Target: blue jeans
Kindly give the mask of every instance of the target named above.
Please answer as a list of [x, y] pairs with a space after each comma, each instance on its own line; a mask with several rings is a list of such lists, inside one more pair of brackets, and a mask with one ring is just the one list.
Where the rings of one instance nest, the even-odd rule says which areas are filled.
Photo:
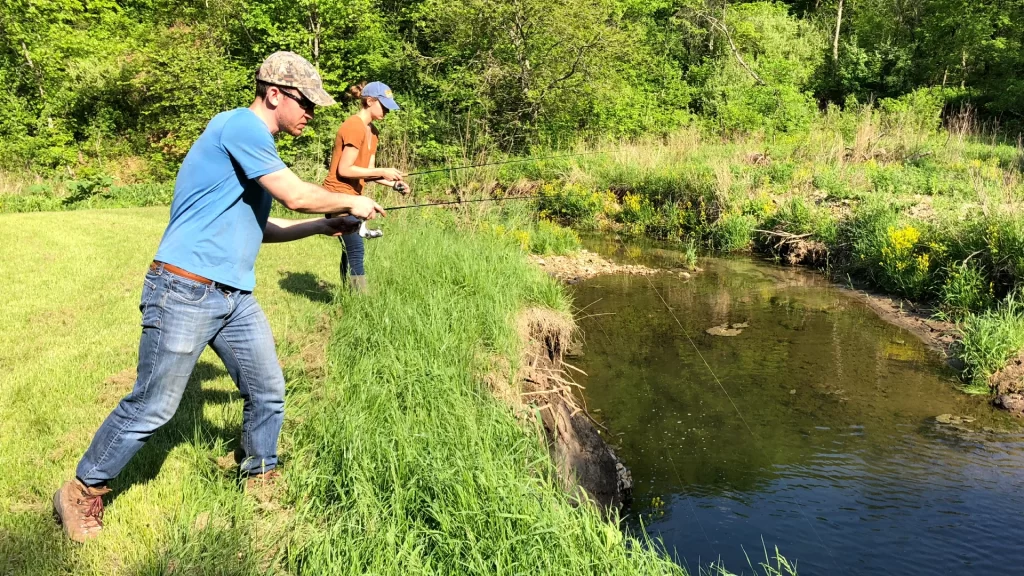
[[[356, 232], [342, 235], [341, 240], [344, 249], [342, 254], [340, 268], [341, 275], [343, 282], [347, 275], [360, 276], [365, 274], [364, 267], [364, 239]], [[356, 218], [351, 216], [343, 216], [353, 223], [360, 221]]]
[[283, 422], [285, 385], [269, 324], [261, 308], [251, 293], [207, 285], [175, 275], [160, 266], [146, 275], [141, 299], [142, 327], [136, 381], [132, 392], [122, 400], [100, 427], [76, 470], [76, 476], [87, 486], [101, 485], [116, 477], [155, 431], [170, 420], [176, 411], [197, 360], [207, 345], [211, 345], [237, 386], [244, 401], [241, 443], [245, 456], [240, 468], [243, 474], [260, 473], [276, 467], [278, 438]]

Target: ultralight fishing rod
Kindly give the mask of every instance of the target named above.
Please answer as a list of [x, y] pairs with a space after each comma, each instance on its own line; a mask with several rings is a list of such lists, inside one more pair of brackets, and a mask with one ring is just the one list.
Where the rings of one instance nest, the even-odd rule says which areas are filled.
[[518, 200], [535, 199], [542, 195], [536, 194], [527, 196], [515, 196], [499, 198], [491, 198], [467, 200], [462, 200], [442, 202], [403, 205], [385, 208], [386, 211], [391, 211], [403, 209], [462, 204], [511, 200]]
[[434, 173], [443, 172], [448, 172], [472, 168], [501, 165], [556, 159], [602, 154], [608, 153], [608, 151], [594, 151], [587, 152], [547, 156], [543, 157], [533, 157], [502, 161], [491, 162], [433, 169], [406, 174], [406, 176], [417, 176]]
[[[538, 161], [603, 154], [608, 153], [608, 150], [596, 151], [538, 157], [532, 157], [509, 160], [433, 169], [405, 174], [408, 177], [443, 172], [448, 172], [472, 168]], [[444, 202], [403, 205], [386, 208], [384, 210], [393, 210], [473, 203], [512, 200], [520, 200], [536, 198], [541, 195], [536, 195], [498, 198], [450, 201]], [[396, 186], [395, 190], [401, 192], [405, 189], [404, 185], [401, 189]]]

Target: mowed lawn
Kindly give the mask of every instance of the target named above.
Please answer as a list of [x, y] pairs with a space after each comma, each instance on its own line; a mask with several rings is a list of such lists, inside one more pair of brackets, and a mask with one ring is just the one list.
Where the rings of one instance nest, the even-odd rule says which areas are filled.
[[[260, 513], [258, 504], [238, 491], [230, 468], [224, 465], [240, 434], [242, 401], [218, 358], [209, 349], [201, 359], [175, 418], [151, 440], [116, 482], [112, 506], [108, 503], [104, 536], [84, 547], [68, 544], [51, 516], [51, 495], [70, 476], [96, 429], [133, 383], [140, 327], [139, 300], [144, 272], [153, 257], [168, 216], [168, 208], [0, 215], [0, 574], [160, 573], [171, 567], [158, 563], [154, 552], [186, 537], [188, 530], [212, 521], [227, 524], [220, 537], [237, 539], [224, 545], [231, 555], [218, 573], [230, 573], [240, 551], [246, 549]], [[263, 246], [257, 265], [257, 294], [273, 328], [288, 379], [324, 377], [324, 350], [329, 339], [339, 251], [337, 239], [318, 237], [292, 243]]]

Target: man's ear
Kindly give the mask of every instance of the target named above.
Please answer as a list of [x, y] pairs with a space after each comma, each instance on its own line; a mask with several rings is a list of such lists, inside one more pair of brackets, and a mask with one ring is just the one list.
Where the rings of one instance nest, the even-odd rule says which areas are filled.
[[265, 100], [266, 104], [271, 108], [275, 108], [280, 105], [282, 96], [281, 96], [279, 87], [274, 86], [267, 87], [268, 88]]

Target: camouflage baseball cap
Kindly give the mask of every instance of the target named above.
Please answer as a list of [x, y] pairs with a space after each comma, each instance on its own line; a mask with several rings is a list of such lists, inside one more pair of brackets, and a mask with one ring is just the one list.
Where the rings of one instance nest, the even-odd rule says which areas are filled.
[[256, 80], [280, 86], [297, 88], [307, 99], [319, 106], [331, 106], [337, 102], [323, 89], [321, 77], [311, 63], [301, 56], [292, 52], [280, 51], [269, 56], [262, 64], [257, 74]]

